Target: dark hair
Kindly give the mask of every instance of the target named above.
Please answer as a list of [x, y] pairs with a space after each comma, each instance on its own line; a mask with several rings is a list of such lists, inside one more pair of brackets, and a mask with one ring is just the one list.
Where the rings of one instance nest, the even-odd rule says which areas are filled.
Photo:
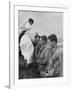
[[34, 22], [35, 21], [31, 18], [29, 18], [28, 22], [32, 25]]
[[57, 44], [57, 36], [54, 34], [52, 34], [48, 36], [48, 38], [51, 42], [55, 41]]
[[38, 36], [39, 38], [41, 37], [37, 34], [36, 36], [35, 34], [35, 40]]
[[47, 42], [47, 36], [43, 35], [42, 37], [41, 35], [42, 40], [46, 42]]

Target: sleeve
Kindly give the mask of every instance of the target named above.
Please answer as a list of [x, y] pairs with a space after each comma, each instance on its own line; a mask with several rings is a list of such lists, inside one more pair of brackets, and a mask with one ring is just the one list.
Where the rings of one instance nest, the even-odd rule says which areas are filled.
[[41, 54], [40, 57], [41, 60], [39, 61], [43, 64], [47, 63], [48, 65], [49, 55], [49, 49], [45, 48]]

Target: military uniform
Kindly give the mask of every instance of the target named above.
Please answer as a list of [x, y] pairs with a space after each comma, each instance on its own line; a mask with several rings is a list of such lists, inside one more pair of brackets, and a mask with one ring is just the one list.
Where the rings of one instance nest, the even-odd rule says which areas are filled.
[[54, 53], [50, 61], [48, 68], [48, 76], [62, 77], [63, 75], [63, 49], [58, 47], [56, 47], [54, 51]]
[[48, 66], [50, 61], [49, 61], [53, 54], [53, 50], [47, 46], [42, 46], [39, 52], [41, 53], [39, 53], [38, 64], [41, 75], [41, 77], [47, 77], [45, 75], [48, 70]]

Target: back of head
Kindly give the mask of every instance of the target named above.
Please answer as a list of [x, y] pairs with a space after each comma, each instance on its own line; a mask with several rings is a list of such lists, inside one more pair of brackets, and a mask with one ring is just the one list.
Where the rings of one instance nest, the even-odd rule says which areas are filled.
[[34, 22], [35, 21], [31, 18], [29, 18], [28, 22], [32, 25]]

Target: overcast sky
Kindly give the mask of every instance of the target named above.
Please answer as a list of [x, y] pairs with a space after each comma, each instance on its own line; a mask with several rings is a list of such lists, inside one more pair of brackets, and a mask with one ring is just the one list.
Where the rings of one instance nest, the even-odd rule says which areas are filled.
[[39, 33], [47, 35], [47, 36], [53, 33], [55, 33], [58, 37], [59, 38], [63, 38], [63, 13], [59, 13], [49, 12], [42, 12], [28, 11], [19, 10], [18, 15], [18, 20], [19, 20], [18, 24], [19, 26], [30, 18], [33, 18], [34, 20], [34, 24], [32, 28], [32, 32], [39, 32]]

